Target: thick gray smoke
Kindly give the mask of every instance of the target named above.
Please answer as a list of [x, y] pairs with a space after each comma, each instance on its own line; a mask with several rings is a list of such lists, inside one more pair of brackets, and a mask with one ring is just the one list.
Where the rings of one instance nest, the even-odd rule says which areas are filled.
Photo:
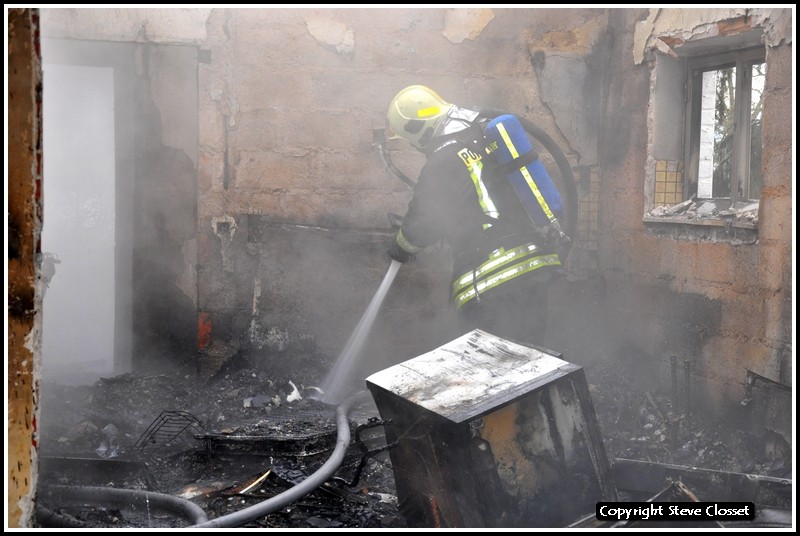
[[63, 383], [90, 383], [115, 371], [114, 347], [115, 291], [114, 259], [115, 251], [115, 188], [114, 87], [113, 69], [108, 68], [48, 63], [45, 49], [43, 98], [44, 110], [44, 221], [42, 233], [43, 307], [43, 364], [45, 380], [55, 379]]

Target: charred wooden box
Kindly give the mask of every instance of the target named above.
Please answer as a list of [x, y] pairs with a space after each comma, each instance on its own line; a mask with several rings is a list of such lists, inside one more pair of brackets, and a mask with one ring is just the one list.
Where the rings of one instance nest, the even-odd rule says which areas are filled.
[[411, 527], [560, 527], [594, 510], [596, 501], [616, 499], [616, 492], [582, 368], [560, 359], [558, 354], [519, 345], [477, 329], [430, 352], [367, 377], [367, 384], [386, 424], [387, 443], [397, 443], [390, 451], [400, 508]]

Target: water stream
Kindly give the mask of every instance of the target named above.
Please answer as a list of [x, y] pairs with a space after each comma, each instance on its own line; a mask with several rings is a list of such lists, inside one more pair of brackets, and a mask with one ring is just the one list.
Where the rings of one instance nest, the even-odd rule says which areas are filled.
[[393, 260], [380, 286], [375, 293], [371, 301], [322, 385], [323, 393], [317, 399], [330, 404], [337, 404], [343, 401], [352, 380], [356, 372], [363, 348], [374, 323], [375, 319], [384, 299], [390, 288], [401, 265], [402, 264]]

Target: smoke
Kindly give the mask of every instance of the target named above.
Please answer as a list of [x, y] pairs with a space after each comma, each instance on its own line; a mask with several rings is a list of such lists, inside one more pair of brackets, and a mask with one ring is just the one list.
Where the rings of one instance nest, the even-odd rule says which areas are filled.
[[343, 392], [349, 382], [356, 374], [364, 345], [374, 323], [375, 319], [400, 267], [400, 263], [393, 260], [390, 265], [387, 273], [342, 352], [328, 375], [323, 385], [323, 395], [320, 399], [328, 403], [343, 403]]
[[100, 375], [109, 375], [114, 371], [115, 249], [116, 215], [115, 210], [114, 80], [112, 68], [48, 63], [45, 48], [44, 87], [43, 91], [44, 111], [44, 222], [42, 233], [43, 269], [43, 371], [45, 379], [57, 378], [63, 383], [91, 383]]

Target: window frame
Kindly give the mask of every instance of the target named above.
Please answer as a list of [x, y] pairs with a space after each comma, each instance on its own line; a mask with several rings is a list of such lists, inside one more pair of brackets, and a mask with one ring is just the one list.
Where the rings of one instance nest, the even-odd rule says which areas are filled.
[[[734, 128], [731, 188], [730, 198], [701, 198], [710, 200], [729, 201], [731, 207], [738, 202], [757, 201], [761, 198], [749, 198], [750, 187], [751, 123], [752, 64], [766, 62], [766, 50], [762, 45], [750, 48], [688, 57], [686, 63], [686, 108], [684, 160], [685, 164], [684, 186], [685, 198], [697, 197], [698, 187], [702, 92], [702, 78], [704, 72], [732, 67], [736, 67], [736, 77], [734, 95]], [[739, 195], [739, 187], [744, 194]], [[747, 124], [747, 128], [739, 127]]]

